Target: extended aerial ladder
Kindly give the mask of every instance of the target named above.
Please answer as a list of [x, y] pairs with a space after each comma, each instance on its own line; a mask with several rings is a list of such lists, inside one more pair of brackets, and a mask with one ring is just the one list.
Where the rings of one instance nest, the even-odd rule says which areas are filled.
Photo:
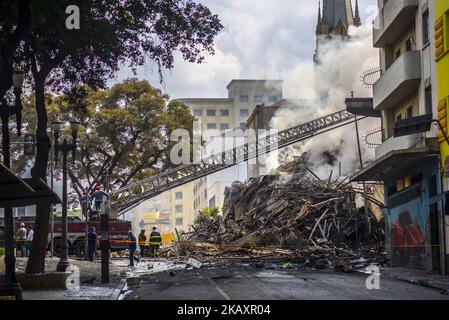
[[135, 207], [141, 203], [166, 191], [241, 163], [266, 154], [276, 149], [280, 149], [315, 136], [350, 124], [365, 118], [361, 117], [356, 118], [355, 115], [343, 110], [305, 123], [279, 132], [276, 134], [265, 137], [264, 144], [256, 141], [246, 143], [224, 152], [203, 158], [199, 163], [195, 163], [179, 166], [156, 175], [128, 185], [110, 193], [109, 197], [112, 211], [120, 215]]

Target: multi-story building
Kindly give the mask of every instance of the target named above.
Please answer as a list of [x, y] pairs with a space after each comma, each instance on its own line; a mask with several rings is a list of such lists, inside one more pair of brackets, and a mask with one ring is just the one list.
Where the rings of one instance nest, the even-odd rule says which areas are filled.
[[373, 109], [380, 112], [383, 132], [382, 143], [376, 150], [376, 160], [352, 177], [352, 181], [383, 181], [385, 194], [386, 246], [392, 265], [412, 267], [432, 271], [444, 272], [444, 251], [442, 211], [442, 203], [432, 201], [441, 192], [438, 135], [436, 128], [428, 132], [395, 137], [394, 130], [397, 121], [430, 113], [435, 118], [437, 114], [437, 85], [434, 38], [434, 29], [430, 27], [434, 24], [435, 2], [424, 0], [378, 0], [379, 14], [375, 21], [373, 31], [373, 43], [380, 53], [381, 76], [373, 86]]
[[[435, 0], [435, 55], [437, 67], [438, 87], [438, 119], [441, 123], [446, 134], [448, 133], [448, 124], [447, 119], [449, 111], [449, 1], [445, 0]], [[445, 200], [445, 240], [446, 250], [445, 254], [446, 258], [446, 269], [448, 269], [449, 263], [449, 176], [449, 145], [446, 141], [442, 132], [439, 132], [439, 138], [441, 154], [441, 173], [443, 185], [443, 189], [446, 193]]]
[[[221, 135], [229, 129], [239, 129], [246, 130], [248, 120], [257, 105], [266, 104], [274, 104], [283, 99], [283, 80], [232, 80], [227, 86], [228, 98], [196, 98], [176, 99], [188, 106], [201, 125], [202, 130], [216, 130], [216, 135]], [[245, 180], [247, 176], [247, 169], [246, 164], [241, 164], [232, 168], [210, 175], [203, 183], [201, 180], [190, 183], [170, 191], [171, 199], [175, 199], [174, 193], [181, 192], [186, 195], [184, 199], [183, 210], [183, 216], [187, 217], [185, 223], [191, 223], [198, 212], [207, 207], [221, 207], [223, 202], [223, 195], [225, 186], [230, 184], [236, 180]], [[206, 153], [215, 153], [217, 149], [215, 147], [221, 142], [215, 139], [215, 143], [210, 143], [206, 148]]]

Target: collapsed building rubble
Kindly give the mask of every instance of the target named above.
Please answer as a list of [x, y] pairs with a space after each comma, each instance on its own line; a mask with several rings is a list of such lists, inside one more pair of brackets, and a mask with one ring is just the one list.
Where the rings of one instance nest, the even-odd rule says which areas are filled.
[[[357, 208], [355, 202], [364, 193], [342, 179], [332, 179], [332, 173], [327, 180], [320, 180], [307, 168], [301, 165], [303, 158], [280, 167], [276, 173], [251, 179], [247, 183], [235, 182], [226, 192], [222, 216], [197, 219], [192, 232], [185, 234], [185, 239], [163, 253], [170, 257], [193, 257], [203, 260], [226, 259], [264, 261], [290, 261], [300, 265], [323, 269], [330, 268], [346, 271], [365, 266], [373, 262], [379, 262], [379, 256], [383, 259], [384, 231], [382, 218], [377, 217], [369, 210], [365, 214], [365, 207]], [[365, 195], [373, 207], [383, 205], [373, 197]]]

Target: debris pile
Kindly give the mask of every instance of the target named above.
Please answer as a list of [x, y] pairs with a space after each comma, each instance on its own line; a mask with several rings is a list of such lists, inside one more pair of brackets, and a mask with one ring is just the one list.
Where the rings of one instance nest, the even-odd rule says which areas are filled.
[[356, 209], [356, 197], [361, 197], [360, 193], [344, 180], [338, 179], [332, 181], [332, 175], [326, 180], [320, 180], [307, 174], [307, 168], [298, 167], [299, 160], [278, 169], [286, 171], [251, 179], [245, 184], [236, 181], [226, 191], [222, 216], [198, 220], [191, 232], [186, 234], [186, 239], [164, 253], [168, 256], [196, 257], [200, 259], [247, 259], [271, 261], [292, 261], [302, 265], [318, 268], [336, 268], [351, 269], [351, 266], [362, 267], [378, 259], [378, 253], [383, 250], [384, 236], [383, 221], [378, 221], [369, 209], [366, 214], [364, 207]]

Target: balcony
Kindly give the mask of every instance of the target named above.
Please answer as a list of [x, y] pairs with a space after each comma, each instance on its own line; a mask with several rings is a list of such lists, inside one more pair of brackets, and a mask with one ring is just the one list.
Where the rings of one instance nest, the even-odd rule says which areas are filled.
[[399, 172], [420, 162], [431, 156], [435, 156], [439, 155], [439, 147], [436, 139], [426, 139], [424, 133], [389, 139], [376, 149], [376, 160], [352, 176], [350, 180], [359, 182], [366, 181], [385, 181]]
[[421, 80], [421, 55], [420, 51], [408, 51], [398, 58], [373, 86], [374, 101], [374, 110], [378, 111], [390, 108], [395, 106], [417, 89]]
[[374, 23], [373, 34], [373, 43], [374, 47], [380, 48], [392, 43], [397, 39], [399, 35], [403, 33], [415, 19], [415, 13], [419, 5], [419, 0], [389, 0], [381, 10]]
[[421, 147], [425, 144], [425, 138], [423, 133], [399, 137], [393, 137], [387, 140], [378, 147], [376, 148], [375, 153], [376, 159], [379, 159], [391, 152], [396, 151], [416, 148]]

